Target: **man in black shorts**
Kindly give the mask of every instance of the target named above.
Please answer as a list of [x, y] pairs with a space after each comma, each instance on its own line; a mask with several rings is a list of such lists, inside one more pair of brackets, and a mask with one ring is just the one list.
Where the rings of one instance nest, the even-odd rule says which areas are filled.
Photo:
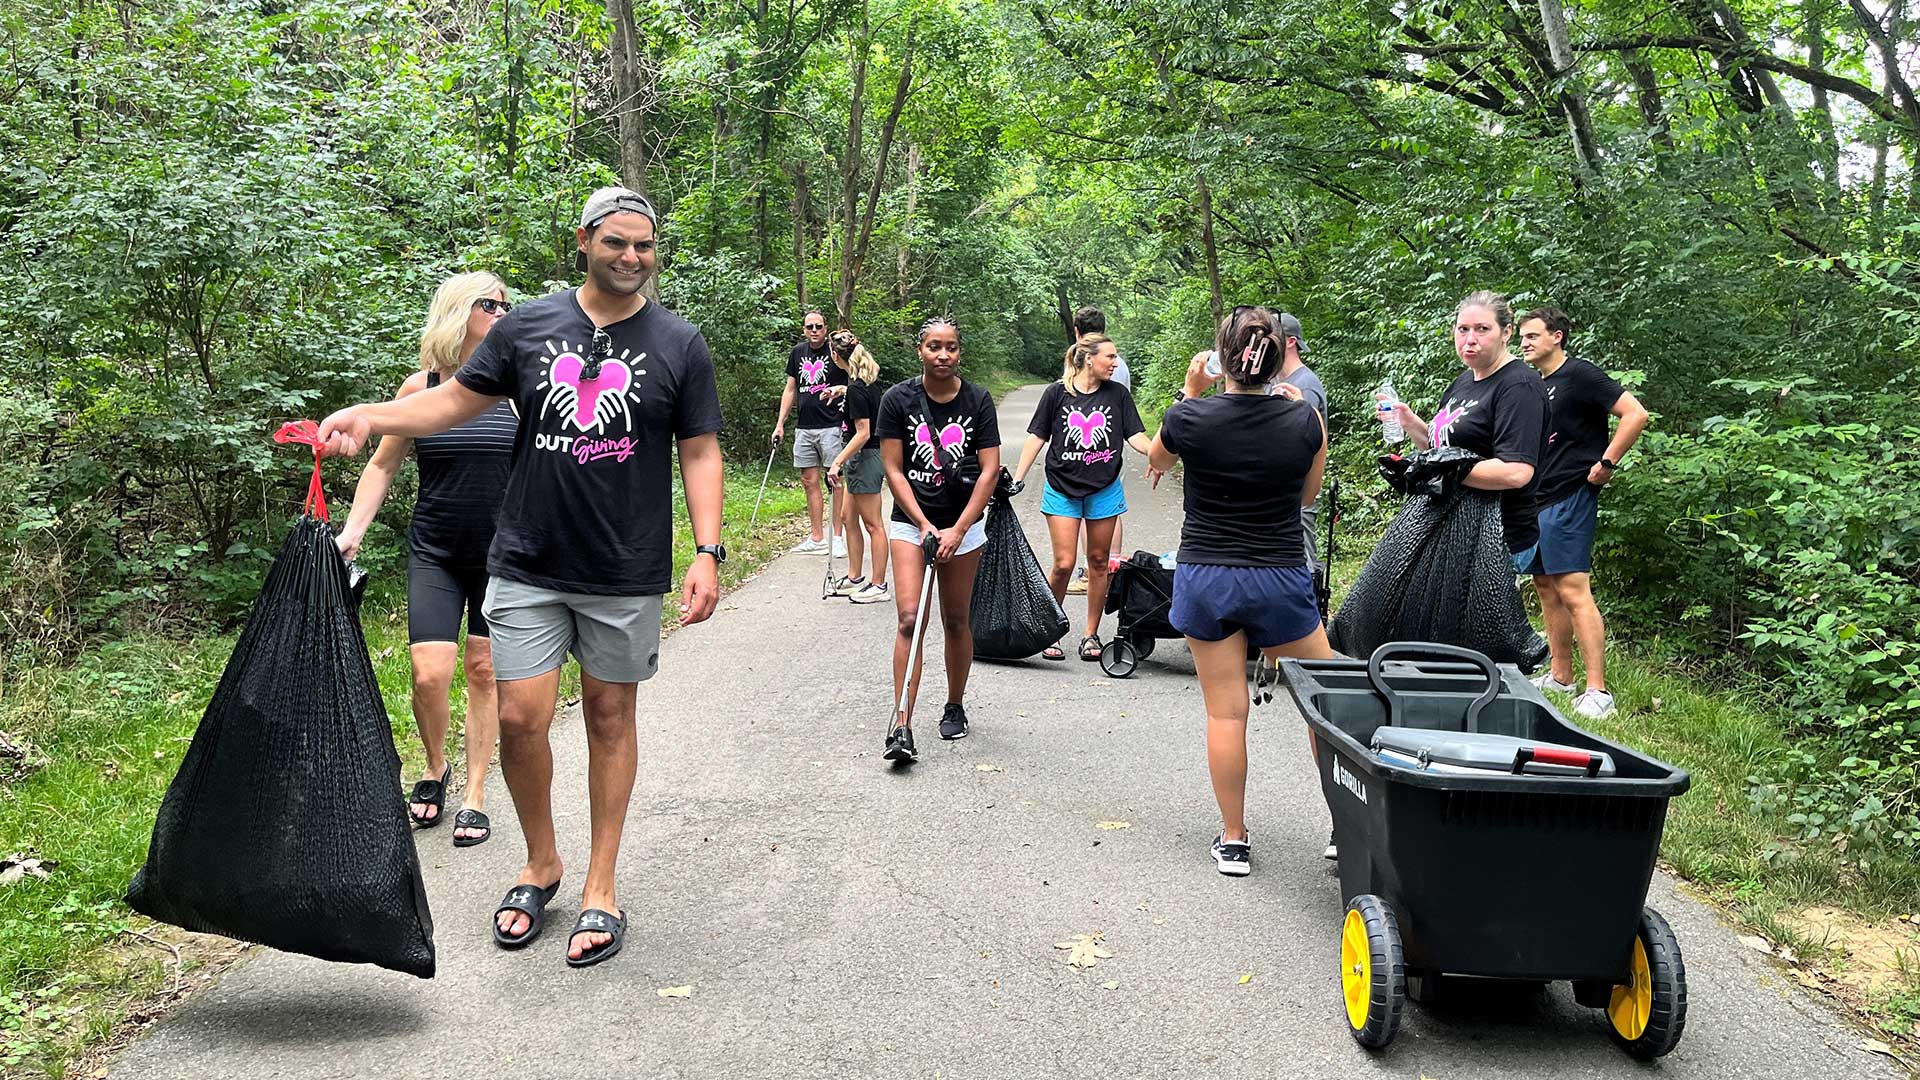
[[[1574, 694], [1572, 655], [1576, 640], [1586, 667], [1586, 689], [1574, 701], [1574, 712], [1589, 719], [1601, 719], [1615, 712], [1613, 697], [1606, 687], [1604, 669], [1605, 627], [1591, 590], [1592, 551], [1597, 525], [1597, 498], [1645, 427], [1650, 415], [1636, 398], [1597, 366], [1568, 354], [1571, 320], [1562, 310], [1547, 305], [1526, 313], [1518, 324], [1522, 355], [1540, 374], [1550, 402], [1548, 445], [1536, 489], [1540, 540], [1531, 566], [1551, 649], [1551, 668], [1533, 680], [1542, 689]], [[1620, 419], [1609, 441], [1608, 416]]]

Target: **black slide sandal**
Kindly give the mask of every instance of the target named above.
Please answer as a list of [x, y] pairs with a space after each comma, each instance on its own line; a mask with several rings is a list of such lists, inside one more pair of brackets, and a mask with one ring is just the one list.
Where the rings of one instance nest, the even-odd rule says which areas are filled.
[[[545, 909], [559, 889], [561, 882], [557, 879], [553, 884], [545, 888], [521, 884], [510, 889], [493, 915], [493, 935], [497, 945], [503, 948], [516, 949], [526, 946], [539, 936], [543, 927]], [[519, 937], [509, 936], [499, 926], [498, 915], [504, 911], [514, 911], [527, 915], [530, 921], [529, 929]]]
[[582, 912], [569, 936], [569, 949], [573, 937], [583, 933], [606, 933], [611, 935], [611, 941], [588, 949], [577, 959], [568, 954], [566, 961], [569, 967], [582, 968], [592, 966], [610, 958], [619, 952], [623, 944], [626, 921], [624, 914], [616, 916], [600, 909], [588, 909]]
[[[451, 782], [452, 767], [449, 761], [440, 780], [421, 780], [416, 782], [408, 799], [408, 815], [416, 826], [423, 829], [438, 826], [444, 816], [444, 801], [447, 788]], [[436, 811], [432, 818], [423, 818], [414, 813], [411, 807], [415, 802], [434, 806]]]
[[452, 844], [456, 847], [471, 847], [484, 843], [491, 838], [490, 820], [484, 812], [479, 810], [463, 808], [453, 817], [456, 830], [461, 828], [486, 830], [480, 836], [455, 837]]

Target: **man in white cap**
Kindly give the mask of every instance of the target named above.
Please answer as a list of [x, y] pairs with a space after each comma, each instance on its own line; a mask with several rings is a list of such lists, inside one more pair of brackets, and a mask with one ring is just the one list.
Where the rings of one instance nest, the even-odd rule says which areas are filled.
[[494, 938], [502, 948], [523, 948], [541, 932], [546, 905], [559, 889], [562, 868], [551, 809], [552, 761], [549, 737], [563, 662], [570, 651], [579, 661], [588, 755], [591, 844], [579, 918], [566, 946], [567, 963], [582, 968], [612, 957], [622, 947], [628, 918], [616, 902], [615, 864], [637, 767], [636, 687], [657, 670], [662, 602], [670, 583], [673, 538], [671, 465], [675, 442], [697, 549], [681, 588], [682, 624], [708, 619], [717, 603], [723, 476], [717, 433], [723, 426], [712, 359], [699, 329], [641, 294], [656, 270], [656, 214], [647, 199], [623, 187], [597, 189], [587, 200], [575, 238], [585, 284], [520, 305], [497, 323], [453, 381], [394, 401], [352, 406], [328, 416], [319, 429], [329, 454], [355, 454], [376, 435], [417, 437], [444, 431], [509, 398], [519, 415], [513, 463], [488, 564], [490, 581], [484, 609], [492, 629], [500, 708], [502, 767], [527, 844], [528, 861], [495, 914]]

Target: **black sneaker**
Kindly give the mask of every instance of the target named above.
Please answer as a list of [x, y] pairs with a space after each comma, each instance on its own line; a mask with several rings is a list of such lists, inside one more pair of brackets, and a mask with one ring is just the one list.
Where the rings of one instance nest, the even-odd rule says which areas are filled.
[[957, 703], [949, 703], [945, 706], [939, 726], [939, 736], [944, 740], [956, 740], [967, 737], [969, 728], [968, 721], [963, 706]]
[[894, 727], [886, 737], [883, 759], [890, 761], [912, 762], [918, 758], [910, 728], [903, 725]]
[[1251, 870], [1250, 855], [1250, 838], [1231, 842], [1225, 841], [1218, 835], [1211, 845], [1211, 853], [1221, 874], [1231, 876], [1248, 876]]

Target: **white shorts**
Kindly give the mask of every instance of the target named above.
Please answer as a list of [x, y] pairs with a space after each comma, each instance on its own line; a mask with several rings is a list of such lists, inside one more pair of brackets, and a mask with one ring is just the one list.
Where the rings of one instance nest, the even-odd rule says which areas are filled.
[[[891, 540], [917, 545], [921, 542], [922, 533], [918, 526], [889, 519], [888, 535]], [[955, 554], [960, 555], [967, 554], [982, 547], [986, 541], [984, 518], [972, 527], [964, 536]]]

